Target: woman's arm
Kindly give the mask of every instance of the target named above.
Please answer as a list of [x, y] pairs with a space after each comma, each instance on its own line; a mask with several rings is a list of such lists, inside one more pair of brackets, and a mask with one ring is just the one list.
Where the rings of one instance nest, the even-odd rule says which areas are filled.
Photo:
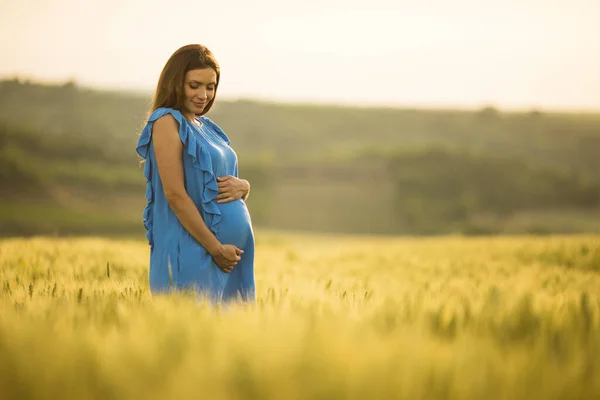
[[222, 270], [225, 265], [232, 267], [240, 258], [241, 250], [231, 245], [222, 245], [206, 225], [199, 211], [185, 188], [182, 154], [183, 146], [178, 133], [179, 128], [178, 123], [171, 115], [167, 114], [154, 122], [152, 134], [157, 165], [165, 196], [171, 208], [182, 225], [211, 255]]

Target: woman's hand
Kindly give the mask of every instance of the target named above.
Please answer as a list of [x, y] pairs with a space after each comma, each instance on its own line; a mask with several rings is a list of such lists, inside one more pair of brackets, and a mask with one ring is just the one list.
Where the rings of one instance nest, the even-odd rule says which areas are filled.
[[229, 175], [227, 176], [219, 177], [217, 178], [218, 184], [219, 194], [216, 198], [218, 203], [225, 203], [233, 201], [241, 198], [241, 199], [245, 200], [248, 196], [250, 189], [250, 185], [248, 181]]
[[233, 245], [222, 245], [215, 251], [211, 255], [214, 261], [221, 270], [226, 273], [230, 273], [233, 268], [241, 259], [241, 254], [243, 254], [243, 250], [240, 249]]

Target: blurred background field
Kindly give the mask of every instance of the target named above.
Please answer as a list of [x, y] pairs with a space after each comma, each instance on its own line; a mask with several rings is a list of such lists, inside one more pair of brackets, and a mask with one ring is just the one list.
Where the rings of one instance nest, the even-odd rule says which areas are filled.
[[[598, 233], [600, 228], [600, 113], [504, 111], [487, 106], [478, 110], [449, 110], [280, 104], [245, 100], [218, 102], [209, 115], [229, 134], [240, 161], [240, 175], [252, 183], [249, 205], [254, 224], [260, 228], [340, 233], [364, 233], [402, 235], [443, 234], [499, 234]], [[72, 82], [50, 85], [16, 79], [0, 81], [0, 231], [5, 235], [54, 234], [141, 234], [145, 184], [134, 149], [150, 103], [150, 96], [88, 89]]]
[[386, 238], [288, 234], [259, 231], [257, 249], [257, 304], [216, 309], [187, 295], [150, 297], [147, 281], [147, 246], [141, 241], [95, 238], [61, 239], [53, 238], [7, 239], [0, 241], [0, 398], [84, 398], [339, 399], [596, 399], [600, 394], [600, 258], [597, 236], [500, 237], [486, 238]]

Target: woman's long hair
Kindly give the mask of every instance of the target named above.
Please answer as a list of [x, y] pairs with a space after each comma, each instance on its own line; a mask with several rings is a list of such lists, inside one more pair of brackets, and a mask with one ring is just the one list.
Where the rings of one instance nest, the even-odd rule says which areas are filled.
[[168, 60], [163, 69], [159, 78], [149, 114], [159, 108], [164, 107], [171, 108], [182, 111], [185, 98], [184, 93], [184, 84], [186, 73], [191, 70], [199, 69], [212, 68], [216, 73], [217, 78], [214, 95], [210, 102], [206, 106], [200, 115], [206, 114], [210, 109], [214, 102], [220, 78], [220, 68], [212, 52], [207, 48], [200, 44], [191, 44], [182, 47], [175, 51]]

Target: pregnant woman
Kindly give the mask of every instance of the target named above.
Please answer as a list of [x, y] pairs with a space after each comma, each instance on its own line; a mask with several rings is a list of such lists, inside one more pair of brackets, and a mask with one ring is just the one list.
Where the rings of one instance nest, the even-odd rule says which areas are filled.
[[254, 235], [250, 217], [245, 201], [251, 188], [247, 181], [239, 179], [237, 157], [226, 134], [212, 121], [204, 116], [213, 105], [220, 78], [220, 69], [212, 53], [203, 45], [188, 45], [179, 49], [169, 58], [160, 76], [147, 123], [140, 136], [136, 150], [144, 160], [144, 175], [147, 181], [146, 197], [147, 205], [144, 211], [144, 222], [150, 247], [150, 262], [149, 281], [152, 294], [174, 290], [194, 290], [216, 302], [224, 302], [232, 300], [253, 301], [255, 297], [254, 262]]

